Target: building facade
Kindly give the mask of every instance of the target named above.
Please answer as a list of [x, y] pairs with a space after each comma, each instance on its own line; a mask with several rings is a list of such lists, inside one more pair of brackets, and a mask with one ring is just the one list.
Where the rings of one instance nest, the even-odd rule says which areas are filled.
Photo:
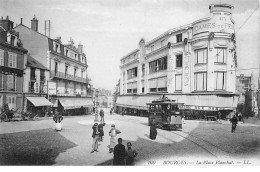
[[38, 21], [35, 16], [31, 21], [31, 28], [23, 25], [22, 23], [15, 27], [14, 29], [20, 33], [21, 40], [23, 41], [24, 45], [28, 50], [31, 56], [46, 68], [48, 72], [45, 73], [47, 79], [45, 81], [45, 85], [47, 89], [47, 93], [50, 101], [57, 106], [60, 106], [62, 109], [68, 111], [73, 110], [73, 114], [76, 109], [82, 111], [82, 107], [89, 111], [93, 107], [93, 103], [91, 93], [91, 86], [90, 81], [87, 74], [87, 68], [88, 68], [86, 55], [83, 51], [83, 45], [79, 44], [76, 48], [71, 38], [68, 44], [63, 44], [60, 36], [56, 39], [52, 39], [38, 32]]
[[0, 23], [0, 111], [2, 112], [5, 105], [8, 104], [9, 110], [13, 109], [16, 112], [22, 112], [24, 104], [23, 103], [23, 79], [26, 61], [27, 59], [27, 50], [23, 48], [21, 41], [19, 38], [19, 33], [13, 30], [13, 22], [9, 20], [8, 15], [5, 20], [1, 16]]
[[238, 97], [235, 93], [236, 89], [236, 64], [235, 41], [234, 22], [232, 18], [232, 11], [233, 7], [225, 4], [219, 5], [209, 5], [210, 17], [196, 21], [190, 24], [169, 30], [148, 42], [143, 39], [140, 40], [138, 48], [121, 58], [120, 95], [117, 100], [117, 109], [121, 112], [124, 108], [133, 113], [142, 115], [147, 109], [146, 104], [165, 95], [170, 99], [175, 100], [179, 103], [184, 103], [182, 109], [190, 115], [209, 113], [213, 114], [220, 111], [225, 115], [236, 108]]

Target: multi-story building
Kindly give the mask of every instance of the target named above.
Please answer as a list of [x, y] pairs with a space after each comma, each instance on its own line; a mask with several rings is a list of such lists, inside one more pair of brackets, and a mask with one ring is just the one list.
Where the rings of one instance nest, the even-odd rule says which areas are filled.
[[93, 105], [91, 94], [91, 86], [87, 74], [87, 61], [85, 53], [83, 51], [83, 45], [78, 45], [77, 49], [71, 39], [68, 44], [63, 44], [60, 36], [56, 39], [52, 39], [38, 32], [38, 21], [35, 15], [31, 22], [31, 28], [23, 25], [22, 22], [13, 29], [20, 33], [20, 37], [23, 42], [23, 44], [28, 50], [31, 56], [44, 66], [50, 73], [46, 73], [46, 78], [50, 79], [46, 81], [47, 89], [47, 93], [51, 102], [58, 106], [68, 111], [78, 109], [82, 109], [84, 106], [88, 111]]
[[215, 114], [219, 110], [223, 114], [228, 113], [236, 108], [238, 97], [235, 92], [236, 90], [236, 64], [235, 41], [234, 22], [232, 18], [232, 12], [233, 6], [224, 4], [218, 5], [209, 5], [210, 17], [196, 21], [190, 24], [169, 30], [148, 42], [143, 39], [140, 40], [138, 48], [121, 58], [120, 95], [117, 100], [117, 107], [119, 111], [125, 109], [132, 113], [143, 114], [147, 109], [146, 104], [165, 95], [170, 99], [174, 100], [179, 103], [185, 103], [182, 107], [187, 115], [205, 114], [206, 113]]
[[23, 109], [23, 78], [27, 56], [27, 50], [23, 48], [23, 46], [19, 38], [19, 33], [13, 30], [13, 23], [7, 15], [6, 20], [1, 17], [0, 22], [0, 111], [2, 111], [4, 106], [8, 104], [9, 109], [13, 109], [15, 111], [21, 112]]
[[48, 107], [54, 105], [50, 103], [46, 98], [48, 99], [47, 88], [47, 83], [49, 79], [49, 70], [45, 67], [39, 62], [30, 55], [27, 55], [27, 60], [26, 69], [24, 75], [24, 90], [23, 88], [25, 98], [24, 101], [24, 111], [37, 112], [38, 115], [43, 116], [45, 115], [45, 111], [46, 111]]

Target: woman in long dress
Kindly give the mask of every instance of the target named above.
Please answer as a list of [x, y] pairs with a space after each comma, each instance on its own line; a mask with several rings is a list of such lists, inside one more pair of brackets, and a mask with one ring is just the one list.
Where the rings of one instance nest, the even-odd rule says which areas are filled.
[[111, 130], [109, 132], [109, 136], [111, 136], [110, 141], [109, 149], [109, 153], [112, 153], [114, 148], [117, 144], [117, 138], [116, 138], [118, 133], [119, 134], [122, 132], [120, 131], [117, 129], [116, 129], [114, 124], [111, 125]]

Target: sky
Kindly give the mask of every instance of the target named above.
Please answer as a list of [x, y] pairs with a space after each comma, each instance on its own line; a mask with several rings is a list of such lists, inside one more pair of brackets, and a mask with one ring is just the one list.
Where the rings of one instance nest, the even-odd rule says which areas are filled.
[[[144, 37], [147, 42], [168, 30], [184, 25], [188, 24], [200, 19], [209, 17], [209, 5], [222, 3], [229, 4], [234, 6], [233, 17], [235, 24], [237, 43], [238, 69], [237, 74], [243, 73], [248, 76], [253, 72], [254, 77], [258, 78], [260, 71], [255, 69], [249, 70], [242, 70], [240, 69], [260, 68], [260, 59], [259, 52], [260, 48], [259, 39], [259, 11], [259, 7], [254, 13], [254, 9], [259, 5], [259, 0], [0, 0], [0, 16], [6, 17], [18, 24], [20, 23], [20, 18], [23, 18], [23, 24], [30, 27], [30, 22], [35, 14], [39, 22], [39, 32], [44, 33], [44, 20], [51, 20], [51, 38], [55, 38], [61, 36], [62, 43], [67, 44], [71, 36], [76, 46], [80, 43], [84, 45], [84, 50], [87, 57], [88, 65], [88, 75], [91, 79], [92, 83], [95, 88], [103, 88], [113, 90], [117, 83], [120, 77], [120, 58], [137, 48], [139, 40]], [[252, 13], [252, 17], [248, 18]]]

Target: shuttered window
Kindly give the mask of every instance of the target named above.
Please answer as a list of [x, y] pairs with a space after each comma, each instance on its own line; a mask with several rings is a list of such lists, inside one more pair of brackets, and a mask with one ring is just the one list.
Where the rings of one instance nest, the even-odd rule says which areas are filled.
[[150, 92], [162, 92], [167, 91], [167, 78], [165, 77], [160, 77], [162, 78], [158, 78], [149, 80], [149, 86]]
[[17, 66], [17, 55], [12, 53], [8, 53], [8, 67], [16, 68]]
[[4, 51], [2, 50], [0, 50], [0, 66], [4, 66]]

